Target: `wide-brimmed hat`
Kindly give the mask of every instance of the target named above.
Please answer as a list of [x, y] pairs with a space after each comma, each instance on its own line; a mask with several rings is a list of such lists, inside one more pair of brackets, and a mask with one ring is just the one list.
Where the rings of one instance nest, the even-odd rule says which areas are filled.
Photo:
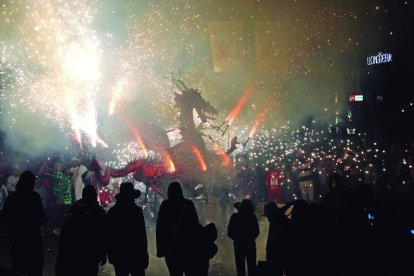
[[141, 191], [134, 189], [133, 183], [131, 182], [125, 182], [120, 184], [120, 191], [117, 195], [116, 197], [127, 197], [135, 199], [139, 198], [141, 194]]

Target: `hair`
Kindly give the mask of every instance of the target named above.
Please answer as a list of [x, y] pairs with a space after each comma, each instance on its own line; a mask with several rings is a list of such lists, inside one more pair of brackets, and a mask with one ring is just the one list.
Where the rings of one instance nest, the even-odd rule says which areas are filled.
[[170, 183], [168, 187], [168, 192], [167, 192], [169, 200], [170, 199], [180, 199], [184, 198], [182, 189], [180, 183], [176, 181]]
[[82, 191], [82, 197], [85, 201], [92, 202], [96, 202], [97, 200], [97, 191], [95, 187], [91, 185], [87, 185], [89, 186], [85, 186]]
[[61, 161], [60, 163], [59, 161], [54, 164], [54, 168], [56, 171], [59, 164], [62, 170], [63, 169], [63, 165]]
[[32, 171], [26, 170], [20, 176], [18, 181], [16, 185], [16, 191], [32, 191], [34, 190], [36, 177]]

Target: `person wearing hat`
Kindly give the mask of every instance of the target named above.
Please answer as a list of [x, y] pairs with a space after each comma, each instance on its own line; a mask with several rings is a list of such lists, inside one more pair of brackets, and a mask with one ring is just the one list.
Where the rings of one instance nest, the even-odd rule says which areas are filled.
[[255, 208], [250, 199], [243, 199], [240, 204], [237, 203], [233, 206], [239, 211], [231, 215], [228, 227], [228, 237], [234, 241], [234, 250], [237, 274], [237, 276], [246, 276], [245, 265], [247, 261], [248, 274], [249, 276], [256, 275], [256, 239], [259, 235], [260, 231], [257, 218], [255, 214]]
[[140, 190], [135, 190], [132, 182], [126, 182], [120, 184], [120, 192], [115, 196], [116, 200], [116, 204], [109, 210], [107, 215], [109, 228], [108, 231], [111, 235], [108, 246], [108, 258], [110, 263], [114, 266], [116, 276], [130, 275], [145, 275], [145, 270], [149, 264], [149, 258], [145, 222], [142, 209], [135, 204], [135, 199], [139, 198], [141, 194]]

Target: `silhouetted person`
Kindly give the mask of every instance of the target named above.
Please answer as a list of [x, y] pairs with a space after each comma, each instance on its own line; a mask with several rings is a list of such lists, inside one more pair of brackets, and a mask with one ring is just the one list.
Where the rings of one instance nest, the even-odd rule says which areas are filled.
[[[204, 276], [208, 275], [209, 259], [213, 257], [217, 251], [217, 246], [213, 243], [217, 236], [217, 230], [215, 230], [214, 224], [211, 224], [213, 228], [213, 238], [208, 232], [209, 227], [205, 228], [199, 223], [197, 214], [193, 208], [189, 206], [184, 206], [179, 217], [179, 224], [175, 232], [172, 243], [172, 257], [175, 264], [183, 271], [186, 276]], [[215, 238], [214, 235], [214, 229], [215, 231]]]
[[[373, 193], [371, 187], [366, 184], [359, 184], [356, 189], [354, 199], [345, 210], [344, 214], [341, 218], [339, 231], [343, 244], [343, 251], [344, 257], [349, 256], [351, 253], [355, 258], [352, 263], [351, 263], [345, 267], [347, 275], [375, 275], [371, 272], [373, 268], [371, 264], [375, 262], [373, 254], [374, 245], [376, 247], [374, 236], [375, 220], [371, 219], [376, 217], [376, 214], [372, 207], [373, 197]], [[384, 241], [377, 241], [382, 243]]]
[[284, 276], [284, 270], [287, 265], [287, 258], [289, 258], [286, 253], [286, 249], [290, 246], [289, 241], [289, 230], [290, 223], [289, 219], [285, 215], [286, 210], [293, 204], [291, 203], [287, 204], [279, 209], [276, 203], [272, 201], [268, 203], [264, 206], [264, 215], [268, 218], [269, 224], [269, 230], [267, 242], [266, 247], [266, 260], [268, 264], [267, 266], [269, 275], [276, 276]]
[[291, 256], [288, 260], [287, 274], [293, 276], [314, 275], [314, 269], [316, 264], [313, 260], [313, 252], [315, 248], [313, 244], [315, 237], [311, 227], [311, 222], [312, 222], [310, 206], [306, 200], [300, 199], [302, 200], [297, 200], [293, 203], [293, 207], [291, 215], [291, 229], [290, 234], [291, 236], [290, 243]]
[[57, 276], [70, 276], [74, 275], [95, 276], [98, 274], [99, 264], [104, 265], [106, 262], [106, 250], [105, 245], [107, 224], [106, 223], [106, 214], [103, 208], [97, 203], [97, 192], [94, 186], [86, 186], [82, 192], [82, 198], [76, 202], [74, 206], [69, 211], [61, 231], [59, 239], [58, 253], [55, 272]]
[[131, 182], [127, 182], [120, 185], [120, 192], [116, 196], [116, 203], [107, 213], [109, 227], [106, 232], [112, 236], [109, 240], [108, 255], [109, 261], [115, 268], [115, 272], [116, 276], [122, 276], [127, 275], [138, 276], [145, 275], [145, 270], [148, 266], [149, 262], [147, 239], [145, 224], [143, 213], [141, 208], [135, 204], [135, 200], [142, 194], [139, 190], [135, 190]]
[[33, 191], [35, 183], [35, 175], [30, 171], [24, 171], [21, 175], [16, 186], [16, 191], [7, 198], [3, 210], [4, 220], [9, 229], [10, 237], [10, 250], [12, 261], [13, 269], [17, 272], [30, 276], [35, 275], [42, 275], [43, 267], [43, 249], [41, 235], [41, 225], [46, 224], [46, 217], [40, 197], [38, 193]]
[[192, 201], [184, 198], [181, 186], [179, 182], [171, 182], [168, 188], [168, 199], [164, 200], [161, 205], [159, 211], [157, 220], [156, 233], [157, 257], [161, 258], [164, 257], [170, 274], [172, 276], [183, 275], [183, 271], [173, 260], [173, 256], [171, 248], [174, 231], [177, 229], [178, 225], [179, 214], [184, 206], [194, 209], [195, 214], [196, 212], [195, 207]]
[[254, 206], [250, 200], [245, 199], [238, 205], [234, 205], [238, 207], [238, 212], [233, 214], [230, 219], [228, 229], [228, 235], [234, 242], [234, 250], [237, 273], [238, 276], [242, 276], [246, 275], [245, 270], [245, 264], [247, 260], [248, 274], [250, 276], [255, 275], [256, 261], [256, 244], [255, 240], [258, 236], [260, 232], [258, 222], [254, 212], [255, 211]]

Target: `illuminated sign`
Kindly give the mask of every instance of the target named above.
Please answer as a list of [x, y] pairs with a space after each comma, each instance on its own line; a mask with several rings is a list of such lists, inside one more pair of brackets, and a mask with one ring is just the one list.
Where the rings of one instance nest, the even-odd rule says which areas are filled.
[[352, 102], [362, 102], [364, 100], [363, 95], [359, 94], [353, 94], [349, 96], [349, 101]]
[[367, 65], [372, 65], [377, 64], [388, 63], [392, 62], [392, 54], [390, 53], [383, 53], [379, 52], [378, 55], [367, 57]]

